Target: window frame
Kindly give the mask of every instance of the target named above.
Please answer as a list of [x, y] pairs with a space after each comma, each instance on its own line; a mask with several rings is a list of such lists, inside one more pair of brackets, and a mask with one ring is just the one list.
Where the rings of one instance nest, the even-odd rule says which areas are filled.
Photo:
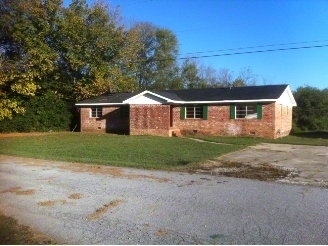
[[90, 114], [91, 118], [101, 118], [102, 116], [102, 111], [103, 107], [99, 106], [94, 106], [96, 107], [91, 107]]
[[[249, 103], [240, 103], [235, 105], [235, 119], [258, 119], [258, 111], [257, 104]], [[251, 115], [254, 115], [254, 117], [248, 118], [246, 117]], [[246, 109], [241, 109], [239, 108], [243, 107]]]
[[[185, 108], [185, 119], [203, 119], [203, 105], [186, 105]], [[192, 113], [190, 113], [190, 109], [192, 109]], [[191, 114], [192, 116], [192, 117], [190, 116]]]

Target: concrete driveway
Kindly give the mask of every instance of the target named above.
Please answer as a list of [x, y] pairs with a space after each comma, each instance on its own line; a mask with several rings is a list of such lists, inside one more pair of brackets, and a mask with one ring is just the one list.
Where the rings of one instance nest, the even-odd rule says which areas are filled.
[[230, 153], [217, 159], [217, 162], [224, 161], [234, 161], [246, 164], [255, 165], [264, 164], [268, 164], [285, 168], [293, 171], [293, 175], [278, 181], [280, 182], [317, 185], [328, 187], [328, 147], [320, 146], [293, 145], [281, 144], [271, 144], [263, 143], [258, 145], [249, 147], [241, 151]]
[[8, 215], [17, 218], [19, 222], [30, 226], [38, 231], [49, 235], [64, 243], [75, 244], [328, 244], [328, 189], [312, 186], [304, 186], [230, 178], [212, 175], [171, 172], [150, 171], [38, 160], [26, 158], [0, 156], [0, 209]]

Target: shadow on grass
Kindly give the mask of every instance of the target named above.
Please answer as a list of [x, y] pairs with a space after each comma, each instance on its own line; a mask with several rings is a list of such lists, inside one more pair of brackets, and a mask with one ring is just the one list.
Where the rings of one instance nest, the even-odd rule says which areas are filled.
[[183, 166], [185, 166], [189, 164], [190, 163], [192, 162], [184, 160], [179, 160], [178, 162], [177, 160], [177, 164]]
[[317, 131], [313, 132], [304, 132], [296, 133], [292, 133], [291, 136], [306, 138], [321, 139], [319, 138], [324, 139], [328, 139], [328, 132], [326, 131]]

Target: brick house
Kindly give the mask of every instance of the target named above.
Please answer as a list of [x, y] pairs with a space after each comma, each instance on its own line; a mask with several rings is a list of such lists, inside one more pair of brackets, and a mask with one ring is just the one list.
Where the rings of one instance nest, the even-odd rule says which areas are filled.
[[113, 93], [89, 99], [76, 103], [76, 106], [80, 108], [81, 132], [89, 131], [121, 133], [133, 135], [150, 135], [167, 136], [189, 134], [218, 135], [225, 136], [253, 136], [273, 139], [289, 135], [292, 127], [292, 107], [297, 105], [288, 85], [267, 85], [263, 86], [257, 86], [222, 88], [190, 89], [182, 90], [148, 91], [129, 93]]

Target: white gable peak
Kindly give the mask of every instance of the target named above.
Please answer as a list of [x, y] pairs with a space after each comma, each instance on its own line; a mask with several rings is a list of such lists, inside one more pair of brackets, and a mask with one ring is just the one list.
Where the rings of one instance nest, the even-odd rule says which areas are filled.
[[164, 104], [168, 102], [168, 99], [152, 92], [148, 91], [144, 91], [139, 94], [124, 101], [123, 103], [134, 104]]
[[297, 105], [291, 90], [289, 86], [290, 85], [288, 85], [285, 90], [279, 98], [278, 97], [277, 103], [284, 105], [291, 106], [297, 106]]

